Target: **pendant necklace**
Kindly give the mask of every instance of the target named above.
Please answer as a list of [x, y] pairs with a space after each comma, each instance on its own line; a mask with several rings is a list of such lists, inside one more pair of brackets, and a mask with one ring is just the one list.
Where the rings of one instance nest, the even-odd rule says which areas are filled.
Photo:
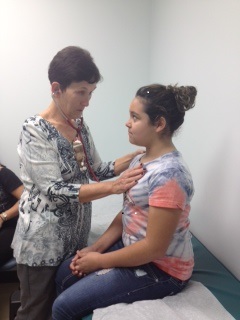
[[80, 169], [81, 172], [85, 172], [87, 169], [85, 160], [85, 156], [83, 148], [83, 144], [81, 142], [77, 137], [73, 142], [73, 148], [75, 155], [75, 157], [79, 165]]
[[[88, 158], [87, 160], [87, 155], [85, 147], [83, 143], [82, 135], [81, 134], [81, 130], [83, 126], [83, 118], [81, 115], [80, 122], [80, 126], [79, 123], [77, 127], [76, 128], [64, 113], [58, 104], [54, 101], [57, 108], [60, 112], [63, 117], [67, 122], [69, 126], [70, 126], [77, 131], [77, 135], [75, 139], [72, 144], [74, 153], [75, 153], [75, 157], [79, 165], [80, 171], [84, 173], [88, 170], [92, 177], [96, 182], [99, 182], [99, 179], [98, 179], [89, 163]], [[78, 122], [79, 119], [75, 120]]]

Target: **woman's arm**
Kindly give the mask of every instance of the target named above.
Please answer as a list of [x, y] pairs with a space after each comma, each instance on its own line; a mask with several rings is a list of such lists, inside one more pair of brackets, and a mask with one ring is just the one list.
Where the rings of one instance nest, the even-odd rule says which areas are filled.
[[91, 252], [81, 257], [76, 264], [76, 269], [85, 274], [100, 269], [116, 267], [132, 267], [148, 263], [158, 258], [158, 259], [164, 256], [169, 245], [180, 218], [181, 210], [175, 209], [170, 209], [153, 207], [149, 207], [149, 216], [146, 237], [143, 239], [133, 244], [116, 251], [102, 254], [94, 252]]
[[[1, 218], [0, 219], [0, 227], [1, 227], [5, 219], [4, 216], [5, 213], [6, 215], [6, 221], [7, 221], [13, 218], [18, 215], [18, 213], [19, 201], [17, 201], [12, 207], [0, 214]], [[11, 192], [11, 193], [15, 198], [19, 200], [23, 191], [23, 185], [20, 186]]]
[[89, 202], [113, 194], [119, 194], [124, 192], [136, 184], [136, 181], [142, 177], [143, 173], [143, 168], [140, 166], [126, 171], [117, 180], [104, 182], [88, 184], [80, 184], [67, 183], [63, 180], [62, 173], [60, 169], [59, 156], [58, 150], [53, 142], [48, 137], [43, 123], [35, 126], [34, 121], [38, 124], [37, 120], [31, 120], [31, 119], [25, 122], [21, 137], [21, 143], [18, 150], [21, 161], [22, 169], [26, 171], [25, 175], [32, 180], [32, 182], [42, 193], [52, 195], [56, 193], [60, 193], [68, 196], [69, 200], [78, 198], [81, 203]]
[[119, 178], [113, 181], [102, 182], [93, 184], [81, 185], [79, 192], [79, 201], [82, 203], [87, 202], [98, 199], [113, 194], [120, 194], [126, 191], [136, 185], [138, 180], [143, 176], [143, 169], [142, 165], [138, 165], [140, 166], [130, 169], [126, 170]]

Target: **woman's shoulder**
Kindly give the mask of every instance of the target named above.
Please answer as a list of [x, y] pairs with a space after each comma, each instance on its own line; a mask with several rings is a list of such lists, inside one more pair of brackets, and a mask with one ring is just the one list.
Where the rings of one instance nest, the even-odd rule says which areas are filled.
[[39, 117], [36, 115], [32, 116], [30, 116], [24, 120], [24, 122], [22, 124], [22, 129], [25, 130], [26, 130], [27, 127], [36, 127], [38, 125], [39, 121]]
[[18, 176], [11, 170], [10, 169], [6, 167], [2, 167], [1, 169], [0, 167], [0, 182], [5, 185], [10, 185], [10, 186], [14, 183], [15, 186], [17, 187], [21, 185], [22, 185], [22, 183]]
[[23, 125], [30, 124], [34, 125], [39, 124], [39, 122], [43, 121], [47, 121], [43, 119], [40, 115], [36, 114], [37, 115], [30, 116], [27, 118], [25, 120], [23, 124]]
[[3, 176], [1, 175], [6, 175], [13, 174], [13, 172], [5, 166], [0, 166], [0, 175]]
[[30, 117], [29, 117], [24, 121], [23, 125], [23, 129], [29, 131], [33, 130], [38, 132], [40, 133], [44, 132], [45, 133], [54, 132], [52, 131], [56, 132], [56, 130], [54, 126], [49, 122], [45, 119], [39, 115], [35, 115]]

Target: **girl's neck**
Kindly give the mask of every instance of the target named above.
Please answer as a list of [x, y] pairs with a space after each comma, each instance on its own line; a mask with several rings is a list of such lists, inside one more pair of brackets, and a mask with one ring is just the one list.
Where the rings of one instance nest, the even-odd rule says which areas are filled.
[[149, 148], [146, 148], [146, 152], [145, 153], [141, 159], [141, 163], [145, 163], [151, 161], [164, 155], [171, 152], [176, 151], [176, 149], [172, 141], [167, 144], [165, 144], [155, 145]]

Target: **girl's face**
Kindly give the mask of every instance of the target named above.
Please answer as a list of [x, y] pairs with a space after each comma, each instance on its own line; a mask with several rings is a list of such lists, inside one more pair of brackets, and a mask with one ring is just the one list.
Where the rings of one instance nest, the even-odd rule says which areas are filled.
[[71, 85], [66, 88], [66, 90], [60, 93], [60, 105], [63, 111], [66, 115], [68, 118], [73, 119], [79, 118], [82, 114], [83, 110], [88, 106], [93, 92], [96, 88], [96, 84], [89, 84], [89, 83], [85, 81], [80, 81], [82, 82], [75, 82], [71, 83]]
[[140, 98], [136, 97], [135, 97], [131, 103], [129, 109], [130, 117], [126, 124], [126, 125], [128, 129], [129, 138], [129, 142], [135, 145], [140, 146], [149, 147], [156, 136], [156, 126], [152, 125], [150, 122], [149, 116], [144, 112], [144, 106]]

